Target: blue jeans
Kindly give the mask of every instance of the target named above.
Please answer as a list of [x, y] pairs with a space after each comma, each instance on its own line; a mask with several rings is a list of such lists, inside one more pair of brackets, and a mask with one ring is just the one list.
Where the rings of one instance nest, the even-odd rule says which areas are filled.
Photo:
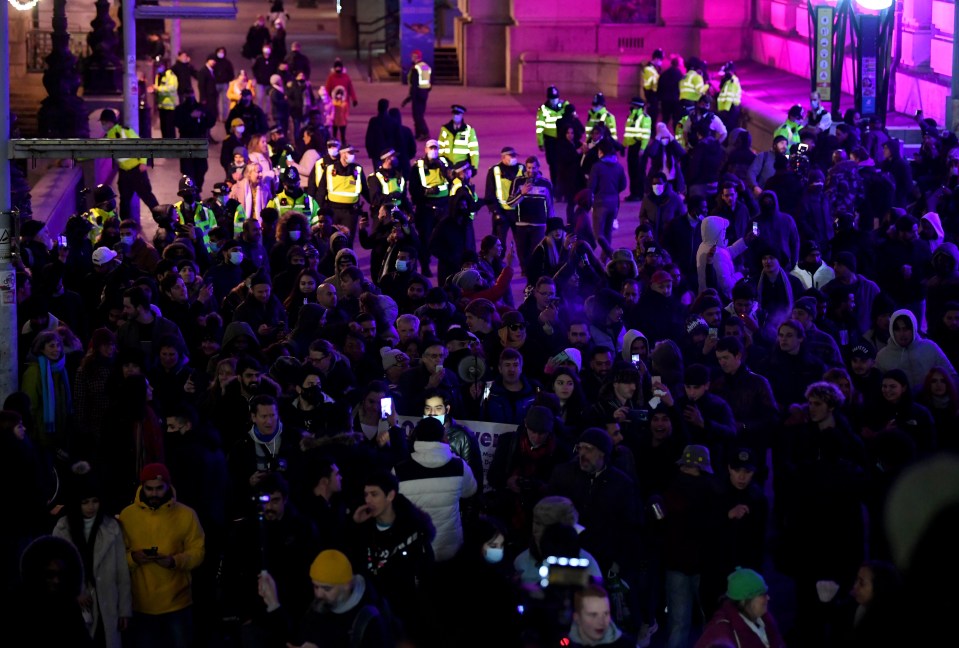
[[668, 607], [668, 625], [669, 633], [666, 648], [687, 648], [689, 641], [694, 606], [699, 606], [699, 596], [700, 574], [690, 575], [675, 571], [665, 571], [666, 602]]
[[193, 635], [192, 606], [174, 612], [157, 615], [134, 613], [132, 626], [134, 637], [134, 648], [188, 648], [192, 645]]

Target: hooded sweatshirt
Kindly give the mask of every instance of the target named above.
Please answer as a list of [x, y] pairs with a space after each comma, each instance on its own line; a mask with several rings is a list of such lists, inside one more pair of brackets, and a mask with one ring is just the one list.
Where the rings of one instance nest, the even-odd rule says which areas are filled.
[[[788, 257], [788, 262], [783, 264], [784, 269], [788, 270], [794, 267], [799, 259], [799, 249], [800, 241], [797, 227], [793, 218], [788, 214], [781, 212], [778, 198], [775, 192], [765, 191], [760, 194], [759, 200], [760, 212], [757, 220], [759, 224], [759, 238], [770, 246], [779, 254], [781, 258]], [[768, 211], [763, 211], [762, 204], [769, 199], [773, 201], [772, 209]]]
[[[887, 346], [878, 352], [876, 359], [876, 365], [881, 372], [885, 373], [893, 369], [900, 369], [905, 372], [913, 392], [918, 392], [922, 387], [929, 370], [937, 366], [943, 368], [955, 382], [959, 379], [950, 361], [935, 342], [920, 338], [915, 316], [909, 309], [901, 309], [894, 312], [889, 321], [889, 340]], [[894, 329], [895, 321], [901, 317], [909, 318], [914, 334], [912, 342], [906, 347], [901, 346], [895, 341]]]
[[935, 212], [930, 212], [922, 216], [920, 220], [928, 222], [933, 228], [937, 234], [937, 238], [931, 240], [923, 239], [928, 243], [930, 253], [935, 253], [939, 246], [943, 244], [944, 240], [944, 232], [939, 214]]
[[635, 329], [629, 329], [625, 334], [623, 338], [623, 343], [621, 353], [622, 359], [626, 362], [631, 363], [631, 352], [630, 354], [632, 343], [638, 338], [643, 339], [646, 343], [648, 351], [652, 349], [648, 339], [643, 333]]
[[570, 646], [603, 646], [626, 645], [632, 645], [632, 642], [624, 642], [618, 643], [623, 636], [623, 632], [617, 627], [615, 623], [611, 620], [602, 638], [597, 642], [593, 642], [583, 637], [581, 633], [579, 625], [574, 620], [569, 633]]
[[[717, 288], [722, 296], [728, 299], [736, 283], [742, 278], [742, 274], [735, 270], [733, 259], [743, 253], [747, 247], [744, 239], [740, 239], [727, 248], [726, 241], [726, 233], [729, 223], [726, 219], [720, 216], [708, 216], [701, 222], [702, 239], [696, 257], [699, 290], [700, 294], [707, 289], [707, 266], [711, 264], [716, 276]], [[716, 250], [711, 261], [708, 256], [714, 245]]]

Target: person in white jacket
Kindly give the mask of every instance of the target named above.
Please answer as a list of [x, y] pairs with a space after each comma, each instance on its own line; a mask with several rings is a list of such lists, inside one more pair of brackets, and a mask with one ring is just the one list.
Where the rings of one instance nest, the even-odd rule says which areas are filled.
[[453, 453], [446, 439], [446, 430], [437, 418], [427, 417], [418, 422], [413, 431], [413, 451], [408, 459], [396, 465], [394, 472], [399, 482], [399, 492], [430, 516], [437, 533], [432, 544], [435, 560], [441, 562], [453, 558], [462, 546], [464, 539], [460, 510], [460, 500], [475, 495], [478, 490], [477, 482], [469, 466]]
[[[729, 300], [734, 286], [742, 278], [742, 274], [735, 270], [734, 260], [748, 248], [745, 238], [740, 239], [727, 248], [726, 233], [729, 223], [723, 216], [706, 216], [701, 223], [702, 242], [699, 247], [696, 256], [699, 292], [701, 293], [710, 287], [716, 288], [724, 302]], [[708, 272], [710, 266], [714, 272], [716, 285], [709, 287]]]
[[883, 374], [893, 369], [899, 369], [905, 372], [913, 392], [918, 392], [923, 386], [927, 374], [933, 367], [941, 367], [950, 377], [955, 385], [958, 379], [956, 371], [949, 360], [936, 343], [919, 337], [917, 322], [914, 314], [909, 309], [901, 309], [894, 312], [889, 321], [890, 342], [876, 355], [876, 365]]

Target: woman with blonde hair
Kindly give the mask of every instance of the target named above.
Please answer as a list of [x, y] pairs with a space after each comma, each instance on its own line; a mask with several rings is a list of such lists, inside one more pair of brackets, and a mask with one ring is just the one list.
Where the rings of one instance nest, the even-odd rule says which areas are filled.
[[270, 184], [264, 180], [260, 164], [253, 160], [245, 166], [243, 178], [232, 187], [229, 197], [239, 202], [234, 218], [234, 236], [239, 237], [242, 232], [243, 223], [250, 218], [261, 220], [261, 212], [273, 197], [273, 193]]

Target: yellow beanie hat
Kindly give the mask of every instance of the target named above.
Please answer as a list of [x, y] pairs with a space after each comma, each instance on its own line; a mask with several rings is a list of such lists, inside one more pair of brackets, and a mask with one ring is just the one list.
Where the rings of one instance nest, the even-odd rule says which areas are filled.
[[333, 549], [321, 552], [312, 563], [309, 574], [312, 580], [316, 582], [334, 585], [348, 584], [353, 579], [353, 573], [350, 561], [342, 552]]

